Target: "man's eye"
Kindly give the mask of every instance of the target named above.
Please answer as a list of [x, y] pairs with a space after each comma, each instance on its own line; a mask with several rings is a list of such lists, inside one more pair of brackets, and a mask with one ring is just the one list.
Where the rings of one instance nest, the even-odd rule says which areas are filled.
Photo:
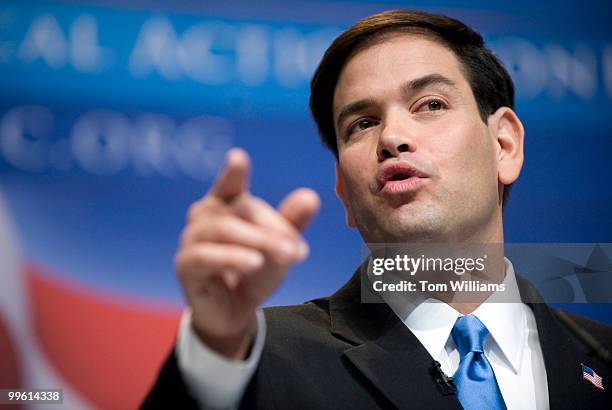
[[349, 129], [348, 132], [349, 135], [355, 132], [364, 130], [374, 126], [377, 125], [375, 121], [368, 119], [362, 119], [352, 125]]
[[442, 110], [446, 108], [446, 104], [441, 100], [437, 99], [432, 99], [424, 103], [419, 107], [419, 111], [425, 110], [426, 111], [438, 111]]
[[436, 111], [441, 109], [442, 108], [442, 104], [441, 102], [436, 100], [433, 100], [428, 102], [428, 109], [431, 111]]
[[362, 130], [366, 129], [372, 126], [373, 126], [373, 122], [369, 120], [365, 119], [360, 121], [356, 124], [359, 129]]

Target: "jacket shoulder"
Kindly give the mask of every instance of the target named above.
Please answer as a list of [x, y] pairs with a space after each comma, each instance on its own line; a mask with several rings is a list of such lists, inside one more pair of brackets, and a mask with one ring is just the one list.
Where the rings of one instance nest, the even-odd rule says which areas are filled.
[[563, 318], [568, 318], [578, 326], [578, 328], [583, 329], [599, 343], [608, 350], [612, 350], [612, 326], [608, 324], [598, 321], [570, 312], [556, 308], [551, 309], [556, 317], [567, 323], [567, 321]]
[[298, 333], [308, 333], [319, 330], [329, 333], [331, 322], [329, 306], [329, 299], [323, 298], [311, 301], [298, 305], [280, 306], [264, 308], [264, 312], [269, 334], [275, 336], [283, 335], [286, 337]]

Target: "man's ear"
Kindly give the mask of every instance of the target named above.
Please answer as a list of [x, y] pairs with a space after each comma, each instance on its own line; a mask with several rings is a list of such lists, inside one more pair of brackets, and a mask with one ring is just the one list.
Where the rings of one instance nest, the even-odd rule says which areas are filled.
[[346, 220], [346, 224], [350, 227], [355, 228], [356, 226], [348, 201], [346, 197], [345, 188], [345, 184], [344, 179], [341, 172], [339, 168], [339, 162], [336, 162], [335, 171], [336, 178], [335, 191], [337, 195], [343, 203], [345, 210]]
[[507, 185], [512, 184], [519, 176], [524, 160], [524, 129], [520, 120], [514, 111], [508, 107], [501, 107], [489, 117], [488, 124], [495, 145], [498, 169], [498, 180], [500, 184]]

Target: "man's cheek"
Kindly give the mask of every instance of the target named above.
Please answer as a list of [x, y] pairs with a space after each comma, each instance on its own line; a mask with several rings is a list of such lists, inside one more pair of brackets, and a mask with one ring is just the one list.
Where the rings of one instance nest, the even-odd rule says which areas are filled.
[[363, 189], [365, 185], [365, 181], [363, 177], [359, 173], [358, 171], [354, 171], [351, 173], [345, 173], [345, 179], [346, 187], [347, 191], [354, 193], [362, 193]]

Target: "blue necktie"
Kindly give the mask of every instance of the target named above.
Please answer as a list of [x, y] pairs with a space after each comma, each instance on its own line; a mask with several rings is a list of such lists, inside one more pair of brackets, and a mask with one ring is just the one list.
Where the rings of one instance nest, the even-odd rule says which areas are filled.
[[453, 378], [456, 386], [458, 400], [466, 410], [486, 410], [507, 409], [491, 366], [484, 354], [483, 345], [484, 338], [489, 334], [488, 330], [480, 320], [472, 315], [458, 317], [451, 333], [461, 357], [459, 366]]

